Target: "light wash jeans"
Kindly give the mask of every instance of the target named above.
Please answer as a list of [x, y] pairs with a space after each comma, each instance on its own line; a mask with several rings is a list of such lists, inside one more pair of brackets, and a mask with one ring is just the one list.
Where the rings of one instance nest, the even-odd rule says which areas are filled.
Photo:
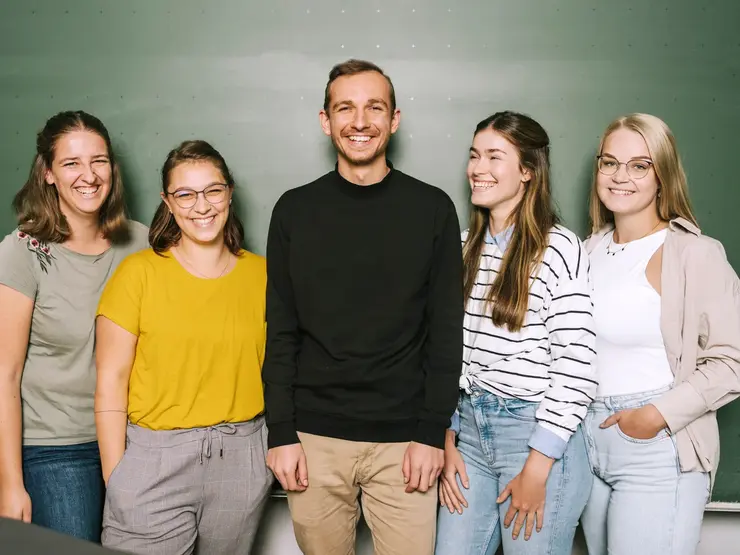
[[475, 390], [472, 395], [463, 394], [459, 403], [460, 425], [458, 448], [465, 462], [470, 484], [469, 490], [459, 486], [469, 504], [461, 516], [456, 512], [452, 514], [444, 507], [440, 509], [438, 519], [436, 555], [493, 555], [503, 540], [504, 554], [509, 555], [571, 555], [574, 536], [579, 518], [588, 498], [592, 482], [584, 440], [580, 427], [570, 440], [563, 456], [554, 463], [547, 481], [544, 526], [539, 533], [534, 529], [530, 540], [524, 541], [524, 527], [516, 541], [512, 539], [513, 523], [507, 530], [502, 525], [512, 498], [498, 506], [495, 500], [510, 481], [520, 473], [529, 454], [528, 441], [536, 426], [535, 413], [539, 404], [515, 399], [505, 399], [484, 391]]
[[649, 554], [672, 555], [694, 555], [698, 546], [704, 509], [709, 497], [709, 478], [707, 473], [680, 471], [674, 438], [663, 429], [654, 439], [643, 440], [631, 438], [624, 434], [617, 424], [603, 430], [598, 426], [611, 415], [621, 410], [640, 407], [670, 388], [664, 389], [633, 395], [597, 398], [591, 405], [584, 424], [586, 439], [594, 480], [592, 492], [582, 518], [582, 523], [590, 555], [628, 555]]

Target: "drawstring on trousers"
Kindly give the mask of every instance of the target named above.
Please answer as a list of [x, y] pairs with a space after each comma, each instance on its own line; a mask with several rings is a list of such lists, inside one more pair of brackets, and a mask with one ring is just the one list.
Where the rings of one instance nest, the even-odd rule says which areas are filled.
[[212, 426], [205, 429], [201, 445], [201, 451], [199, 455], [199, 463], [203, 465], [203, 457], [210, 458], [211, 456], [211, 446], [213, 439], [215, 433], [218, 437], [220, 445], [220, 458], [223, 458], [223, 439], [224, 435], [232, 435], [236, 433], [237, 429], [233, 424], [221, 424], [216, 426]]

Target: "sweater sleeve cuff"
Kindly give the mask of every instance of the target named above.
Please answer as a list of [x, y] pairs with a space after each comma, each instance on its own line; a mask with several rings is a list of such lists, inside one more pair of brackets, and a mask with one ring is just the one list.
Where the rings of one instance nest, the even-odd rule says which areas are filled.
[[418, 443], [427, 445], [441, 449], [444, 449], [445, 443], [445, 438], [447, 427], [430, 421], [421, 420], [418, 425], [414, 441]]
[[299, 443], [300, 442], [296, 431], [295, 426], [292, 422], [282, 422], [268, 425], [268, 448], [272, 448]]
[[538, 424], [535, 429], [534, 433], [530, 437], [528, 446], [533, 449], [552, 459], [556, 460], [560, 459], [563, 455], [567, 446], [567, 442], [559, 436], [542, 425]]
[[460, 420], [459, 411], [456, 409], [451, 418], [450, 425], [448, 429], [452, 431], [457, 435], [459, 434], [460, 430]]

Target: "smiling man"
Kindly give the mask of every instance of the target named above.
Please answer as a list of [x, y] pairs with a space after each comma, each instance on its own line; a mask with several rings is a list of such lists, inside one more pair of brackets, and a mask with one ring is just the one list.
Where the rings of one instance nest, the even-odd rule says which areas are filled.
[[360, 498], [365, 519], [372, 531], [376, 554], [431, 555], [434, 549], [438, 476], [443, 464], [445, 431], [456, 406], [462, 355], [462, 259], [459, 224], [454, 205], [445, 192], [400, 172], [386, 159], [386, 148], [400, 121], [392, 82], [376, 64], [351, 59], [331, 69], [319, 121], [325, 134], [330, 137], [338, 155], [335, 169], [311, 183], [284, 193], [274, 208], [268, 237], [267, 350], [263, 373], [269, 434], [268, 464], [287, 493], [298, 545], [306, 555], [353, 554]]

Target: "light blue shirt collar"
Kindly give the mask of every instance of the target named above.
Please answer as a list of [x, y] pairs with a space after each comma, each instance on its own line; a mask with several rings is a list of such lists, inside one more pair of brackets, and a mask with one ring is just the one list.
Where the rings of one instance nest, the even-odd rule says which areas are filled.
[[513, 234], [514, 227], [515, 226], [511, 225], [505, 229], [494, 236], [493, 237], [490, 230], [490, 226], [487, 226], [486, 231], [485, 242], [488, 244], [493, 244], [497, 246], [501, 251], [501, 252], [505, 252]]

